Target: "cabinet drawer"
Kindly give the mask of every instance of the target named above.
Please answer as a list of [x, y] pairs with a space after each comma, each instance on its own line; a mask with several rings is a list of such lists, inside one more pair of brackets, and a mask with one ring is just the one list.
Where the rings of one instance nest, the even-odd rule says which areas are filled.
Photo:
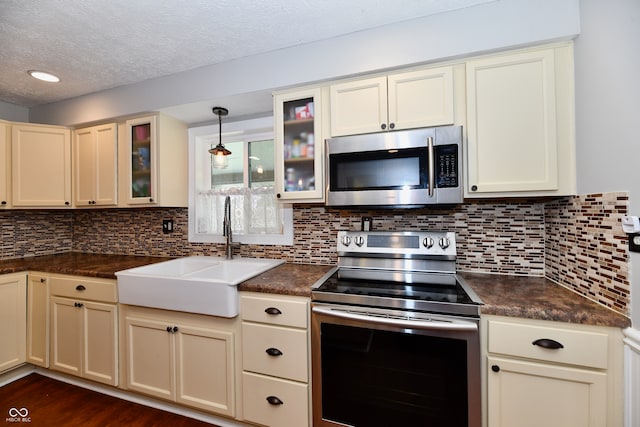
[[117, 301], [117, 291], [116, 282], [107, 279], [103, 280], [95, 279], [90, 279], [83, 277], [59, 277], [53, 276], [50, 281], [51, 287], [51, 294], [65, 297], [116, 303]]
[[[243, 394], [244, 418], [249, 421], [273, 427], [309, 426], [308, 401], [308, 386], [305, 384], [244, 372], [243, 376]], [[282, 404], [269, 403], [268, 397], [273, 401], [276, 397]]]
[[308, 301], [303, 299], [298, 300], [273, 298], [266, 298], [258, 296], [248, 296], [244, 295], [240, 300], [242, 320], [285, 326], [289, 326], [301, 328], [307, 328]]
[[[242, 354], [243, 360], [243, 369], [255, 372], [304, 382], [308, 382], [308, 371], [307, 362], [308, 358], [307, 345], [307, 334], [305, 330], [294, 329], [256, 324], [243, 323], [243, 350]], [[269, 352], [278, 354], [271, 356]]]
[[[529, 325], [491, 320], [488, 324], [488, 352], [540, 360], [603, 369], [607, 369], [608, 341], [608, 335], [601, 333], [551, 327], [539, 325]], [[554, 349], [543, 348], [532, 343], [540, 339], [553, 340], [561, 344], [564, 348]]]

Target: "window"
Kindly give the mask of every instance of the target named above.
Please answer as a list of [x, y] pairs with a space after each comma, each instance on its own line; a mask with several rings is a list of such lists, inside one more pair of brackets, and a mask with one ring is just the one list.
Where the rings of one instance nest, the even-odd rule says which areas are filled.
[[189, 242], [223, 243], [225, 239], [222, 235], [222, 222], [225, 198], [229, 196], [231, 200], [233, 240], [237, 242], [256, 244], [282, 244], [291, 245], [293, 241], [292, 207], [278, 202], [275, 196], [273, 122], [271, 118], [264, 118], [222, 124], [222, 142], [232, 153], [228, 158], [228, 165], [223, 168], [215, 168], [209, 149], [218, 144], [218, 124], [189, 129]]

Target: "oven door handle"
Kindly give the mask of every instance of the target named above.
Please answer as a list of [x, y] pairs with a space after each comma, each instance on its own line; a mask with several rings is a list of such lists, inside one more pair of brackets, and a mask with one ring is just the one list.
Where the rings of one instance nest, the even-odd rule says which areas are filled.
[[478, 330], [477, 324], [473, 322], [469, 322], [462, 320], [451, 320], [443, 321], [438, 319], [428, 320], [409, 320], [385, 317], [377, 316], [372, 316], [351, 311], [321, 307], [316, 307], [311, 308], [314, 313], [340, 318], [352, 320], [371, 322], [384, 325], [392, 325], [410, 329], [431, 330], [447, 331], [470, 332], [474, 332]]

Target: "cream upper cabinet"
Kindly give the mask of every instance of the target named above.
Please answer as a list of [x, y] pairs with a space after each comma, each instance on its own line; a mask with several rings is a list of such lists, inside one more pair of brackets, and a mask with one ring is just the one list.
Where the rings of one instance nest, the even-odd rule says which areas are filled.
[[12, 203], [14, 207], [71, 207], [72, 203], [71, 192], [71, 140], [70, 130], [64, 127], [21, 123], [11, 124], [12, 132], [11, 150], [12, 154]]
[[133, 118], [121, 124], [119, 131], [118, 169], [119, 189], [119, 203], [121, 207], [145, 205], [154, 205], [170, 207], [186, 207], [188, 191], [188, 132], [186, 124], [172, 117], [162, 114], [155, 114], [148, 116]]
[[26, 359], [29, 363], [46, 368], [49, 367], [49, 282], [47, 274], [29, 272], [27, 279], [27, 350]]
[[543, 48], [472, 59], [466, 63], [467, 81], [467, 171], [465, 197], [560, 195], [575, 194], [576, 189], [573, 86], [573, 57], [572, 44]]
[[331, 137], [376, 132], [387, 130], [394, 130], [454, 124], [454, 77], [453, 66], [444, 66], [346, 82], [330, 85]]
[[51, 369], [56, 370], [114, 386], [118, 384], [118, 363], [117, 292], [115, 280], [86, 278], [70, 276], [50, 276], [51, 307], [50, 336]]
[[0, 316], [2, 320], [0, 324], [0, 373], [19, 365], [25, 362], [26, 356], [26, 274], [22, 273], [10, 274], [0, 276]]
[[533, 427], [543, 426], [554, 427], [565, 427], [600, 426], [623, 427], [622, 390], [622, 335], [620, 329], [535, 320], [506, 318], [495, 316], [483, 316], [483, 329], [486, 333], [487, 358], [484, 369], [486, 377], [487, 427], [508, 427], [512, 426]]
[[324, 180], [323, 162], [324, 142], [323, 116], [324, 116], [323, 92], [322, 88], [312, 88], [274, 94], [275, 144], [275, 174], [276, 196], [280, 201], [289, 202], [320, 202], [324, 200], [323, 186]]
[[125, 387], [129, 390], [172, 401], [210, 412], [230, 416], [235, 416], [235, 362], [234, 337], [237, 321], [230, 319], [130, 306], [123, 306], [121, 322], [125, 339], [123, 343], [125, 367]]
[[107, 124], [74, 130], [74, 190], [75, 206], [79, 207], [94, 206], [117, 206], [117, 126], [114, 122]]
[[10, 123], [2, 121], [0, 121], [0, 167], [3, 167], [0, 171], [0, 209], [5, 209], [10, 207], [11, 173], [11, 153], [10, 149], [11, 133]]

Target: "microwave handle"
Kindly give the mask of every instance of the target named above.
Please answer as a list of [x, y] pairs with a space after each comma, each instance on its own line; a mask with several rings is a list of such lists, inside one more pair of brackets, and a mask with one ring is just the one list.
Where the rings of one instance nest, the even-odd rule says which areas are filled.
[[433, 137], [428, 137], [427, 141], [428, 147], [428, 193], [429, 197], [433, 197], [435, 189], [435, 159], [433, 141]]

